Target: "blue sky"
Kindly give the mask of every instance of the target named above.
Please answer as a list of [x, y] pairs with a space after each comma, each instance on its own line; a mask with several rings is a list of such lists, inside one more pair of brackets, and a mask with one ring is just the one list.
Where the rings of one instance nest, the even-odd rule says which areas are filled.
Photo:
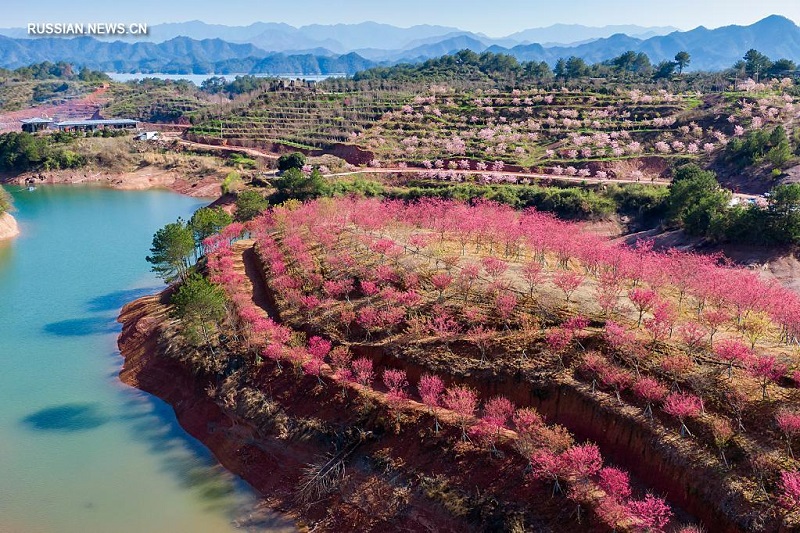
[[30, 22], [141, 22], [149, 24], [195, 20], [228, 25], [246, 25], [255, 21], [284, 22], [296, 26], [309, 24], [354, 23], [369, 20], [403, 26], [419, 24], [440, 24], [488, 34], [494, 37], [508, 34], [525, 28], [546, 26], [556, 23], [574, 23], [595, 26], [612, 24], [667, 25], [687, 30], [700, 25], [715, 27], [731, 24], [749, 24], [771, 14], [779, 14], [800, 22], [800, 0], [484, 0], [479, 2], [470, 0], [143, 0], [4, 0], [0, 16], [0, 27], [23, 27]]

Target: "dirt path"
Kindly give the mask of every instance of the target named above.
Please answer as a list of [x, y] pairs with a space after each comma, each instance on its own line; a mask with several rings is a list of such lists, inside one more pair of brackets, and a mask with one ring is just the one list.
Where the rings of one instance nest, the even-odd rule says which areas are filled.
[[263, 271], [254, 247], [255, 241], [249, 239], [237, 241], [232, 247], [235, 253], [234, 268], [239, 274], [245, 274], [247, 289], [252, 296], [252, 300], [254, 304], [264, 311], [264, 316], [277, 320], [279, 316], [276, 304], [267, 289]]
[[[455, 170], [460, 174], [472, 176], [487, 176], [498, 177], [513, 176], [524, 179], [549, 180], [582, 184], [631, 184], [636, 183], [644, 185], [665, 187], [670, 185], [671, 181], [661, 180], [655, 180], [637, 181], [628, 179], [583, 177], [507, 171], [501, 171]], [[277, 160], [280, 155], [252, 148], [233, 146], [221, 146], [190, 141], [180, 138], [176, 135], [166, 135], [165, 138], [173, 139], [180, 145], [188, 147], [229, 152], [236, 152], [254, 156]], [[390, 167], [384, 168], [365, 168], [353, 171], [330, 173], [323, 175], [327, 178], [345, 177], [359, 175], [382, 175], [403, 173], [408, 174], [424, 174], [430, 172], [434, 169]], [[743, 202], [760, 199], [760, 195], [737, 193], [733, 193], [733, 197], [739, 199]]]
[[206, 150], [242, 153], [256, 157], [261, 157], [276, 160], [281, 156], [279, 155], [250, 148], [234, 146], [225, 146], [201, 143], [196, 142], [183, 139], [177, 134], [164, 133], [164, 140], [173, 140], [182, 146], [189, 148], [196, 148]]

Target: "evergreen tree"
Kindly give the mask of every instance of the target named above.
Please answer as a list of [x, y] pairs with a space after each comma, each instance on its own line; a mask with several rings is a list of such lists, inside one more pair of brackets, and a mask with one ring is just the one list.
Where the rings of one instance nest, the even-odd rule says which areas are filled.
[[168, 284], [178, 279], [185, 280], [191, 265], [190, 259], [195, 251], [195, 243], [192, 231], [180, 217], [176, 222], [168, 224], [157, 231], [153, 238], [152, 245], [150, 250], [152, 254], [145, 259], [153, 265], [151, 269]]
[[689, 53], [685, 51], [682, 51], [677, 53], [674, 59], [680, 74], [682, 75], [683, 71], [691, 62], [691, 57]]

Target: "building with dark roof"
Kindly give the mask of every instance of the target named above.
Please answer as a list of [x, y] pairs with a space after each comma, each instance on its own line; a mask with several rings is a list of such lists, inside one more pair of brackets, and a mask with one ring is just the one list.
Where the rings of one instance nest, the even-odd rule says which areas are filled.
[[139, 123], [135, 120], [127, 119], [89, 119], [85, 120], [69, 120], [55, 123], [56, 128], [63, 131], [94, 131], [98, 129], [103, 129], [107, 128], [116, 129], [135, 129]]
[[36, 117], [38, 118], [24, 119], [21, 120], [23, 132], [33, 133], [47, 129], [53, 124], [53, 120], [48, 118], [40, 118]]

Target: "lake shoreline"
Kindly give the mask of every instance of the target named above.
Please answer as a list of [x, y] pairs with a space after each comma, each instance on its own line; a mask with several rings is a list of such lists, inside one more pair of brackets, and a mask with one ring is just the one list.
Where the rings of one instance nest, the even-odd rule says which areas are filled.
[[124, 305], [117, 320], [123, 325], [118, 338], [118, 346], [124, 361], [118, 375], [122, 383], [157, 397], [167, 403], [173, 410], [182, 429], [201, 442], [225, 469], [244, 480], [259, 493], [262, 503], [252, 511], [268, 515], [268, 519], [260, 518], [261, 526], [267, 531], [305, 530], [298, 510], [286, 506], [287, 496], [291, 494], [291, 486], [281, 491], [279, 487], [296, 464], [289, 456], [290, 449], [270, 449], [277, 458], [268, 464], [263, 461], [253, 461], [242, 453], [243, 443], [252, 437], [245, 420], [231, 418], [210, 398], [203, 386], [185, 366], [167, 357], [161, 357], [160, 332], [161, 321], [164, 317], [165, 307], [162, 300], [166, 292], [141, 298]]
[[19, 222], [20, 238], [0, 243], [0, 291], [4, 302], [0, 309], [0, 349], [5, 365], [0, 387], [4, 408], [0, 416], [0, 448], [5, 455], [0, 490], [3, 494], [0, 530], [61, 532], [110, 531], [136, 533], [143, 531], [187, 531], [213, 533], [242, 531], [257, 497], [253, 490], [220, 467], [209, 452], [180, 428], [171, 409], [153, 397], [122, 385], [117, 376], [122, 360], [117, 359], [115, 319], [122, 304], [162, 285], [144, 259], [155, 231], [178, 218], [186, 220], [198, 209], [211, 202], [162, 190], [120, 191], [96, 185], [42, 186], [32, 192], [17, 186], [7, 187], [15, 209], [8, 211]]
[[[269, 400], [279, 406], [272, 423], [257, 417], [237, 399], [231, 405], [217, 395], [222, 385], [214, 374], [209, 374], [176, 357], [180, 351], [168, 319], [168, 309], [165, 292], [140, 298], [124, 306], [118, 318], [123, 327], [117, 342], [124, 361], [120, 376], [123, 383], [158, 397], [171, 406], [181, 427], [205, 446], [223, 467], [249, 484], [263, 498], [253, 511], [266, 507], [293, 523], [298, 531], [374, 531], [377, 526], [385, 533], [429, 532], [434, 523], [438, 532], [457, 532], [473, 530], [466, 515], [452, 512], [438, 499], [417, 486], [421, 468], [440, 463], [442, 449], [432, 442], [421, 444], [404, 440], [403, 435], [394, 433], [372, 441], [373, 432], [383, 433], [381, 408], [359, 423], [340, 419], [351, 399], [331, 391], [311, 380], [300, 386], [291, 371], [272, 373]], [[333, 435], [309, 420], [309, 415], [338, 427], [337, 435], [343, 436], [363, 430], [361, 444], [354, 447], [347, 471], [338, 489], [320, 496], [303, 496], [310, 466], [330, 459]], [[433, 420], [424, 415], [415, 417], [408, 430], [410, 434], [430, 430]], [[386, 449], [393, 445], [403, 450], [401, 457], [384, 464], [380, 462]], [[495, 464], [473, 475], [476, 482], [495, 475]], [[242, 386], [253, 394], [258, 394], [249, 384]], [[260, 531], [276, 531], [272, 525]], [[363, 522], [354, 522], [356, 515]]]
[[119, 190], [169, 190], [187, 196], [198, 198], [216, 198], [220, 196], [220, 179], [215, 176], [206, 176], [198, 180], [188, 180], [184, 173], [152, 167], [145, 167], [131, 172], [109, 172], [102, 170], [70, 170], [42, 171], [0, 174], [0, 184], [27, 186], [50, 185], [97, 185]]

